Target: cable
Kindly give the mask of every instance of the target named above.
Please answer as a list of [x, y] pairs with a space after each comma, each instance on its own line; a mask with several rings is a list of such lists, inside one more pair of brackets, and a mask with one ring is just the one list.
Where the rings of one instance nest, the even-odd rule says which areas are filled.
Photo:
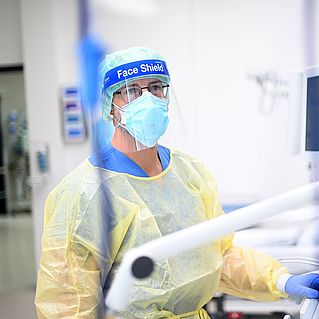
[[282, 257], [284, 258], [279, 258], [278, 261], [285, 263], [295, 263], [306, 264], [314, 266], [318, 266], [319, 268], [319, 259], [317, 259], [309, 257]]

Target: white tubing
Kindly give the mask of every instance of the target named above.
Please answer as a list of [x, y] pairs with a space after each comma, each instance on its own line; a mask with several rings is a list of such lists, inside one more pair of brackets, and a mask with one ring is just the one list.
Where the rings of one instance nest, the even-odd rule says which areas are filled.
[[120, 266], [106, 298], [105, 303], [108, 309], [115, 312], [119, 311], [124, 308], [127, 303], [130, 294], [130, 290], [133, 284], [134, 278], [131, 271], [131, 266], [137, 256], [130, 250], [130, 251], [126, 253]]
[[[319, 182], [315, 182], [280, 195], [237, 210], [233, 212], [193, 226], [152, 241], [131, 250], [124, 258], [118, 273], [113, 282], [106, 299], [106, 303], [107, 307], [114, 311], [120, 311], [126, 304], [128, 300], [130, 287], [133, 283], [131, 272], [131, 264], [138, 256], [147, 256], [151, 258], [155, 261], [161, 259], [174, 256], [182, 252], [199, 246], [217, 239], [233, 232], [255, 224], [266, 218], [273, 216], [286, 210], [295, 209], [310, 203], [319, 201]], [[130, 278], [128, 281], [128, 274], [130, 274]]]
[[294, 209], [315, 201], [319, 201], [319, 182], [301, 187], [280, 195], [237, 210], [233, 212], [193, 226], [152, 241], [136, 249], [140, 250], [140, 255], [146, 255], [156, 260], [173, 256], [185, 250], [191, 249], [224, 236], [233, 232], [253, 225], [267, 218], [278, 214], [286, 210]]

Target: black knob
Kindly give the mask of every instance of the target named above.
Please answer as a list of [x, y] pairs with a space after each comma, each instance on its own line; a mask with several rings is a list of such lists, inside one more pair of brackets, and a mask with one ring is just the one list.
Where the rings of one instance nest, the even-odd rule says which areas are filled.
[[132, 273], [136, 278], [140, 279], [147, 278], [153, 271], [154, 267], [154, 263], [152, 259], [146, 256], [142, 256], [140, 257], [139, 257], [133, 262], [132, 267]]

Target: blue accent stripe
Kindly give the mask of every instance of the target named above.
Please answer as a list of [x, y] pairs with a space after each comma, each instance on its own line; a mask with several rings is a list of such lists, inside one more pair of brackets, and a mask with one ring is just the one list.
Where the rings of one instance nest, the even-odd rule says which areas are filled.
[[74, 115], [70, 116], [71, 115], [67, 116], [67, 122], [71, 123], [78, 122], [79, 122], [80, 118], [78, 115]]
[[70, 129], [68, 132], [69, 137], [78, 136], [82, 135], [82, 130], [80, 129]]
[[137, 61], [121, 65], [107, 72], [104, 77], [104, 84], [103, 89], [105, 90], [110, 87], [122, 81], [137, 77], [152, 75], [164, 75], [169, 77], [169, 75], [165, 61], [159, 60], [140, 60], [142, 61]]
[[78, 94], [78, 88], [67, 88], [64, 90], [64, 94], [67, 95], [73, 95]]
[[74, 109], [78, 107], [78, 104], [74, 103], [67, 103], [65, 106], [65, 107], [67, 110], [72, 109]]

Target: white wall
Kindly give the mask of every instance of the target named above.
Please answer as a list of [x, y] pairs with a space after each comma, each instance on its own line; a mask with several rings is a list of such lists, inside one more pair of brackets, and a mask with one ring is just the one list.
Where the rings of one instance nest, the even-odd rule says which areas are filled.
[[0, 7], [0, 44], [0, 65], [15, 64], [20, 64], [22, 61], [21, 39], [20, 18], [19, 0], [1, 0]]
[[289, 125], [292, 99], [283, 99], [275, 112], [268, 116], [263, 116], [258, 109], [261, 94], [260, 89], [254, 81], [247, 79], [247, 75], [253, 72], [265, 72], [273, 70], [281, 73], [284, 79], [289, 81], [292, 69], [304, 67], [303, 0], [276, 0], [262, 1], [246, 0], [202, 1], [190, 0], [162, 0], [160, 8], [156, 15], [144, 18], [132, 15], [121, 16], [110, 9], [105, 15], [100, 27], [111, 50], [137, 45], [147, 45], [159, 50], [167, 58], [188, 132], [189, 138], [181, 147], [206, 163], [218, 181], [221, 197], [228, 201], [246, 200], [250, 201], [270, 196], [307, 182], [308, 178], [307, 166], [304, 160], [297, 156], [293, 157], [289, 154], [291, 134]]
[[36, 146], [39, 141], [47, 143], [49, 147], [49, 159], [50, 175], [47, 182], [33, 185], [33, 210], [35, 234], [36, 260], [39, 259], [40, 238], [42, 230], [43, 210], [45, 200], [50, 190], [70, 171], [89, 154], [90, 148], [89, 142], [82, 144], [65, 144], [62, 138], [61, 107], [59, 103], [59, 90], [63, 85], [77, 83], [76, 62], [77, 18], [76, 1], [22, 0], [21, 3], [23, 59], [25, 68], [26, 96], [30, 131], [29, 135], [31, 147], [31, 175], [37, 178], [36, 157]]
[[[195, 80], [200, 84], [196, 87], [211, 92], [211, 97], [208, 102], [207, 96], [200, 95], [197, 102], [200, 108], [205, 108], [199, 119], [204, 128], [202, 143], [196, 151], [199, 157], [203, 159], [216, 175], [222, 195], [226, 198], [240, 195], [244, 198], [258, 199], [273, 195], [306, 182], [307, 178], [306, 165], [300, 158], [292, 158], [289, 153], [288, 115], [291, 101], [283, 99], [276, 111], [268, 116], [264, 116], [257, 110], [261, 93], [255, 82], [247, 80], [247, 75], [253, 71], [262, 72], [273, 70], [282, 73], [284, 78], [289, 81], [289, 70], [303, 66], [302, 1], [281, 0], [261, 1], [247, 0], [241, 1], [227, 0], [222, 2], [218, 1], [207, 1], [195, 2], [194, 13], [196, 23], [194, 40]], [[211, 156], [208, 156], [206, 145], [211, 146]]]
[[[222, 198], [226, 201], [252, 200], [264, 198], [308, 182], [307, 164], [299, 156], [289, 156], [289, 117], [292, 100], [284, 99], [273, 114], [264, 117], [258, 110], [260, 92], [257, 84], [247, 78], [247, 73], [274, 70], [282, 73], [285, 79], [289, 79], [290, 69], [303, 67], [304, 59], [302, 24], [302, 0], [266, 0], [262, 1], [246, 0], [200, 0], [160, 0], [157, 14], [148, 17], [134, 16], [128, 13], [122, 14], [110, 7], [104, 12], [98, 11], [101, 18], [99, 26], [110, 51], [135, 45], [150, 46], [158, 50], [166, 57], [189, 136], [188, 140], [176, 145], [202, 160], [216, 177]], [[57, 89], [63, 84], [76, 82], [76, 64], [74, 50], [76, 39], [76, 0], [21, 0], [23, 62], [25, 66], [26, 86], [30, 133], [30, 139], [46, 141], [50, 147], [50, 179], [46, 184], [33, 187], [33, 203], [37, 257], [38, 259], [44, 201], [50, 189], [69, 171], [86, 156], [90, 148], [88, 143], [81, 145], [65, 145], [61, 138], [61, 124]]]

